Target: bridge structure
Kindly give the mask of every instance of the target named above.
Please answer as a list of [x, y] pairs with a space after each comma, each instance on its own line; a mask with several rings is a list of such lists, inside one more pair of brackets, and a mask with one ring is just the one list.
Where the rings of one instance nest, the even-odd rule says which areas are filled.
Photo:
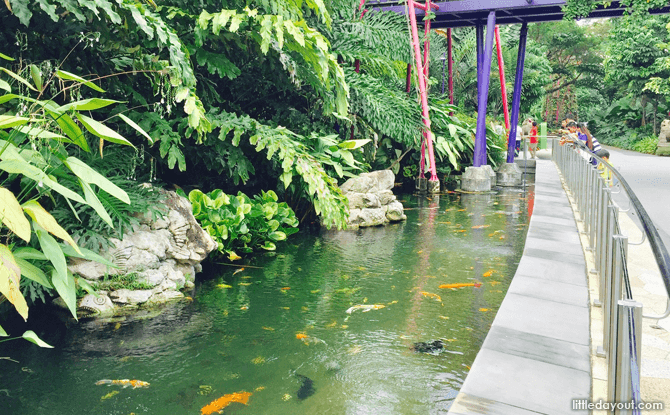
[[[514, 155], [522, 87], [528, 23], [563, 20], [566, 0], [466, 0], [433, 2], [426, 0], [424, 4], [413, 0], [361, 0], [361, 6], [366, 5], [374, 10], [389, 11], [408, 15], [411, 28], [411, 41], [418, 77], [418, 86], [425, 128], [419, 178], [423, 178], [426, 158], [429, 162], [430, 174], [427, 190], [439, 193], [439, 183], [436, 172], [427, 96], [428, 81], [429, 41], [426, 36], [422, 54], [418, 33], [419, 22], [423, 22], [425, 35], [432, 29], [447, 29], [448, 43], [451, 47], [451, 28], [476, 27], [477, 57], [478, 112], [472, 168], [467, 168], [462, 178], [462, 189], [468, 191], [488, 191], [496, 181], [496, 175], [487, 163], [486, 144], [486, 116], [494, 38], [499, 24], [522, 24], [520, 36], [512, 103], [511, 120], [506, 119], [508, 134], [507, 163], [500, 168], [498, 177], [513, 178], [502, 185], [517, 185], [522, 175], [514, 163]], [[600, 4], [587, 18], [621, 17], [626, 11], [621, 1], [613, 1], [606, 7]], [[449, 87], [450, 99], [453, 104], [453, 81], [451, 48], [449, 46], [447, 60], [449, 64]], [[504, 76], [500, 49], [498, 53], [501, 81], [505, 96]], [[669, 6], [650, 13], [670, 13]], [[429, 10], [434, 15], [431, 19], [423, 20]], [[499, 36], [495, 36], [497, 43], [500, 48]], [[410, 68], [408, 64], [408, 86]]]

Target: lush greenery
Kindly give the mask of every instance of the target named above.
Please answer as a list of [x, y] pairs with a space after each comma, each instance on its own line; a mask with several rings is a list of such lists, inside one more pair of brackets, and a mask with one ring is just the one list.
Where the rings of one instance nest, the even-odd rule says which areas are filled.
[[239, 257], [235, 251], [246, 253], [251, 252], [255, 249], [276, 250], [275, 242], [282, 241], [292, 234], [298, 232], [298, 221], [292, 209], [284, 202], [278, 203], [278, 197], [274, 191], [263, 192], [251, 199], [242, 192], [238, 192], [237, 196], [231, 196], [218, 189], [204, 195], [200, 190], [194, 190], [189, 193], [188, 197], [192, 204], [194, 216], [217, 243], [219, 252], [228, 254], [231, 260]]

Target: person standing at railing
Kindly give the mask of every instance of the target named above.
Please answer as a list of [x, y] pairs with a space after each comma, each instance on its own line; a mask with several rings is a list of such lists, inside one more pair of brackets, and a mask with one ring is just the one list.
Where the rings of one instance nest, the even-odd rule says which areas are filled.
[[[609, 161], [610, 154], [608, 150], [602, 148], [596, 137], [593, 136], [588, 129], [586, 124], [582, 123], [579, 127], [582, 135], [586, 136], [587, 140], [587, 145], [591, 152], [602, 159], [607, 162]], [[603, 164], [599, 163], [597, 159], [591, 157], [590, 161], [594, 166], [598, 166], [598, 170], [602, 170], [601, 175], [606, 181], [611, 182], [612, 178], [611, 173]]]
[[537, 122], [533, 121], [531, 129], [529, 135], [529, 141], [530, 145], [529, 148], [532, 160], [533, 159], [535, 159], [538, 145], [538, 140], [537, 135], [538, 133]]

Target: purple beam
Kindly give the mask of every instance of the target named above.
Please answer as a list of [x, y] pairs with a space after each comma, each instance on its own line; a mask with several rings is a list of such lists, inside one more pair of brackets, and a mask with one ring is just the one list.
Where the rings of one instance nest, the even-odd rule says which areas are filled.
[[486, 42], [479, 81], [481, 84], [478, 89], [478, 113], [473, 161], [474, 168], [487, 164], [486, 149], [486, 118], [487, 106], [490, 78], [490, 73], [496, 15], [495, 11], [490, 11], [487, 20]]
[[481, 68], [483, 64], [483, 51], [484, 47], [483, 45], [484, 39], [483, 24], [479, 21], [477, 21], [476, 30], [476, 42], [477, 64], [477, 80], [478, 96], [479, 94], [481, 84], [480, 80], [481, 72]]
[[507, 163], [513, 163], [514, 161], [517, 128], [519, 117], [519, 111], [522, 88], [523, 74], [527, 34], [527, 23], [523, 23], [520, 34], [516, 71], [512, 104], [511, 125], [508, 142], [508, 146]]
[[[533, 0], [531, 5], [527, 0], [463, 0], [459, 1], [446, 1], [432, 3], [440, 8], [438, 14], [449, 13], [476, 12], [483, 12], [493, 10], [503, 10], [531, 8], [541, 6], [561, 6], [567, 4], [566, 0]], [[405, 5], [391, 6], [381, 7], [381, 10], [388, 11], [392, 11], [404, 14], [405, 10]], [[417, 16], [423, 15], [424, 11], [418, 11]], [[370, 6], [375, 4], [371, 1]]]
[[453, 78], [453, 67], [452, 44], [452, 28], [447, 29], [448, 43], [448, 74], [449, 78], [448, 85], [449, 90], [450, 104], [454, 104]]

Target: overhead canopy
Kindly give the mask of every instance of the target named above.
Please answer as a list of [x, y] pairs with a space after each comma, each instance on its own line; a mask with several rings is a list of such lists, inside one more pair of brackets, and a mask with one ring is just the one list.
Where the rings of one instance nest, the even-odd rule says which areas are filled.
[[[526, 22], [530, 23], [535, 22], [558, 21], [563, 19], [562, 6], [566, 5], [566, 0], [462, 0], [458, 1], [438, 1], [432, 2], [440, 8], [434, 11], [436, 17], [432, 20], [431, 28], [448, 28], [474, 26], [479, 22], [485, 22], [490, 11], [496, 11], [496, 24], [514, 24]], [[366, 5], [375, 9], [405, 14], [406, 10], [405, 1], [399, 0], [367, 0]], [[612, 1], [609, 7], [598, 6], [587, 18], [619, 17], [625, 13], [625, 7], [621, 6], [619, 1]], [[651, 12], [652, 14], [669, 13], [670, 7], [665, 7]], [[426, 12], [416, 9], [418, 21]]]

